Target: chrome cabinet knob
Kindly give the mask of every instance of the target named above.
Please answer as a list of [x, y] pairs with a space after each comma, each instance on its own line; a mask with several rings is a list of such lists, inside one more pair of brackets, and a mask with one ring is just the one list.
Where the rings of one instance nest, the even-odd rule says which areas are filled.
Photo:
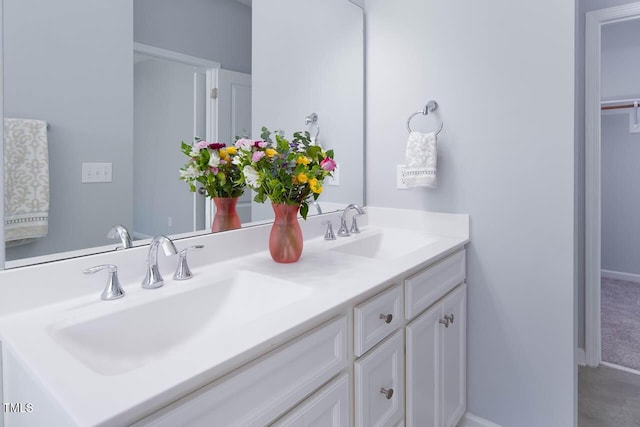
[[454, 315], [453, 313], [450, 315], [445, 315], [444, 318], [449, 322], [452, 324], [454, 323]]
[[105, 269], [107, 269], [109, 273], [109, 276], [107, 284], [102, 294], [101, 295], [101, 299], [106, 301], [118, 299], [123, 297], [125, 293], [120, 284], [117, 273], [117, 266], [110, 264], [104, 264], [85, 269], [83, 272], [85, 274], [93, 274]]
[[391, 387], [390, 389], [381, 388], [380, 391], [381, 394], [385, 395], [386, 399], [391, 399], [394, 393], [394, 391]]
[[441, 324], [445, 324], [444, 325], [447, 329], [449, 325], [449, 320], [446, 315], [445, 318], [446, 319], [439, 319], [439, 323]]
[[203, 249], [205, 245], [194, 245], [196, 246], [191, 246], [184, 249], [179, 252], [179, 259], [177, 267], [173, 277], [176, 280], [185, 280], [189, 279], [194, 276], [191, 272], [187, 263], [187, 255], [188, 251], [199, 250]]
[[206, 189], [203, 187], [199, 187], [197, 191], [199, 195], [206, 196]]
[[380, 314], [379, 317], [382, 321], [383, 320], [388, 324], [392, 322], [393, 318], [392, 314]]

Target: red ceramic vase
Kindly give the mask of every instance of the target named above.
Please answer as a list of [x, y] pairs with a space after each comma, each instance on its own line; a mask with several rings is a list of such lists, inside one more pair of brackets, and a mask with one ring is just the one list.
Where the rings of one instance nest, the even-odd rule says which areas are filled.
[[212, 233], [241, 228], [241, 222], [236, 210], [236, 205], [239, 197], [232, 197], [228, 198], [222, 197], [214, 197], [213, 201], [215, 205], [215, 213], [211, 229]]
[[270, 233], [269, 246], [270, 253], [274, 261], [281, 263], [293, 263], [298, 261], [302, 253], [303, 245], [303, 238], [297, 215], [298, 215], [299, 205], [276, 204], [272, 202], [272, 206], [275, 214], [275, 219]]

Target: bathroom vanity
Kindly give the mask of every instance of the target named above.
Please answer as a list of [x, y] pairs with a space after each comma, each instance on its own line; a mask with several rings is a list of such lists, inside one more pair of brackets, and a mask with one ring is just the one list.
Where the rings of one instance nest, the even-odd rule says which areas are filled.
[[[32, 411], [5, 413], [5, 426], [75, 425], [196, 426], [455, 426], [466, 411], [466, 319], [465, 246], [469, 241], [469, 216], [369, 207], [360, 224], [361, 233], [326, 242], [322, 221], [338, 222], [338, 214], [320, 215], [302, 223], [306, 246], [300, 261], [293, 264], [274, 264], [267, 251], [269, 225], [175, 241], [178, 249], [201, 243], [205, 249], [189, 255], [194, 278], [182, 282], [170, 279], [177, 257], [162, 258], [160, 268], [166, 283], [159, 289], [141, 289], [140, 282], [144, 273], [145, 247], [1, 272], [2, 298], [12, 296], [13, 302], [0, 305], [4, 402], [30, 404]], [[114, 301], [99, 300], [107, 277], [83, 276], [82, 269], [104, 263], [117, 265], [126, 296]]]

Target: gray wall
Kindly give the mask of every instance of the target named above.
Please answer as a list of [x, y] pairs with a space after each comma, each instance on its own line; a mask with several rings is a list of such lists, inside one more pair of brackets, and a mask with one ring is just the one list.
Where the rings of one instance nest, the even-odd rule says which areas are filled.
[[[179, 170], [189, 159], [179, 151], [180, 140], [191, 143], [194, 135], [194, 122], [198, 124], [197, 135], [205, 135], [204, 111], [206, 106], [205, 93], [205, 73], [198, 72], [199, 91], [194, 91], [194, 67], [169, 61], [153, 59], [135, 63], [134, 82], [134, 110], [135, 114], [134, 129], [135, 142], [134, 153], [134, 232], [152, 236], [159, 234], [174, 234], [193, 231], [193, 195], [185, 182], [178, 180]], [[196, 105], [199, 113], [194, 118], [194, 105]], [[200, 95], [195, 99], [196, 93]]]
[[638, 97], [640, 96], [640, 53], [640, 20], [635, 20], [606, 25], [602, 27], [601, 88], [603, 99], [614, 99]]
[[[132, 135], [133, 119], [132, 42], [133, 38], [132, 5], [129, 0], [66, 0], [61, 3], [44, 0], [4, 0], [4, 66], [4, 94], [5, 116], [46, 120], [50, 124], [49, 137], [51, 199], [48, 236], [28, 245], [7, 249], [8, 260], [107, 244], [106, 233], [111, 226], [119, 222], [130, 228], [133, 222], [132, 201]], [[113, 183], [81, 184], [81, 162], [113, 162]]]
[[236, 1], [225, 0], [134, 0], [135, 37], [137, 42], [219, 62], [224, 69], [251, 74], [251, 8]]
[[[534, 2], [490, 1], [449, 2], [414, 0], [396, 1], [366, 0], [367, 53], [367, 203], [371, 205], [471, 214], [471, 243], [468, 249], [468, 411], [506, 427], [575, 426], [576, 370], [574, 359], [574, 279], [573, 275], [574, 47], [575, 4], [573, 0], [542, 0]], [[445, 127], [439, 140], [438, 189], [396, 190], [395, 164], [402, 163], [407, 136], [405, 125], [408, 114], [421, 108], [431, 98], [438, 101]]]
[[575, 151], [574, 159], [575, 169], [575, 190], [574, 195], [575, 217], [574, 225], [576, 238], [575, 245], [575, 273], [578, 296], [578, 345], [583, 348], [585, 340], [585, 213], [584, 205], [585, 201], [585, 117], [584, 106], [585, 98], [585, 14], [590, 11], [627, 4], [635, 2], [627, 0], [577, 0], [576, 19], [575, 62]]
[[[305, 127], [304, 118], [315, 111], [319, 115], [320, 135], [318, 141], [325, 149], [334, 149], [336, 161], [340, 168], [340, 186], [325, 186], [318, 202], [363, 203], [363, 151], [364, 55], [363, 12], [361, 8], [345, 0], [324, 0], [320, 2], [293, 0], [265, 0], [253, 2], [254, 37], [253, 42], [252, 111], [253, 135], [259, 138], [261, 125], [273, 130], [282, 128], [290, 138], [294, 132], [301, 130], [315, 131], [315, 127]], [[273, 216], [270, 204], [254, 205], [252, 220]], [[314, 19], [306, 19], [312, 7]]]
[[631, 274], [640, 274], [640, 252], [639, 248], [640, 236], [640, 188], [637, 184], [640, 180], [640, 169], [637, 164], [640, 157], [640, 133], [629, 133], [629, 116], [627, 112], [620, 114], [603, 115], [602, 120], [602, 269]]

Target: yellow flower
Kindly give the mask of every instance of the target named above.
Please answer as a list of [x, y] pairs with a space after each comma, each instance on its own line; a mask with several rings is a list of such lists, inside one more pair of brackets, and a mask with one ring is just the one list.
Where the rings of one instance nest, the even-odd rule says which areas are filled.
[[278, 154], [276, 150], [269, 148], [268, 147], [265, 151], [265, 154], [270, 158], [274, 157], [277, 153]]
[[308, 183], [312, 192], [318, 194], [320, 194], [321, 193], [323, 189], [318, 180], [319, 179], [313, 178], [308, 180]]
[[219, 151], [219, 156], [222, 158], [227, 157], [227, 152], [228, 148], [221, 148]]
[[[307, 175], [304, 173], [299, 173], [296, 177], [297, 181], [302, 184], [306, 183], [309, 181]], [[315, 179], [314, 177], [313, 179]], [[317, 182], [317, 179], [316, 180]]]
[[234, 146], [228, 146], [230, 147], [226, 147], [226, 152], [231, 155], [233, 155], [237, 154], [237, 148]]
[[311, 161], [312, 160], [305, 156], [298, 156], [298, 157], [296, 161], [297, 164], [301, 164], [308, 165]]

